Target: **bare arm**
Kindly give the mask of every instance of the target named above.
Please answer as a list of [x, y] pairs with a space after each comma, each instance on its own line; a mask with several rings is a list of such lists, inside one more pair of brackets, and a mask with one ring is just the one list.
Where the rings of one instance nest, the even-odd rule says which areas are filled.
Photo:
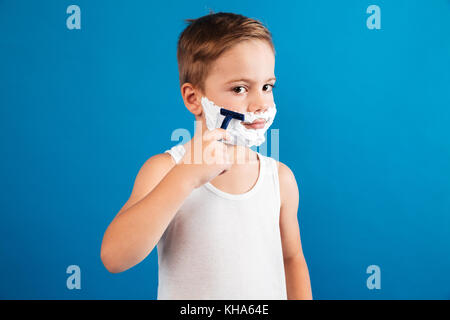
[[289, 300], [312, 300], [312, 295], [311, 286], [308, 268], [303, 253], [300, 236], [300, 232], [297, 215], [299, 200], [299, 192], [295, 177], [291, 170], [283, 163], [279, 163], [280, 197], [281, 195], [280, 222], [280, 230], [281, 234], [287, 291], [287, 296]]
[[147, 160], [140, 170], [136, 178], [132, 193], [129, 199], [110, 224], [104, 234], [101, 249], [101, 259], [106, 268], [113, 273], [122, 272], [134, 266], [146, 258], [156, 245], [169, 224], [187, 196], [191, 193], [194, 187], [184, 165], [175, 165], [168, 153], [156, 155]]
[[[184, 201], [194, 189], [205, 183], [224, 171], [229, 169], [232, 164], [226, 146], [220, 139], [228, 139], [226, 130], [219, 128], [203, 133], [198, 129], [193, 139], [185, 145], [186, 153], [180, 163], [176, 164], [168, 153], [159, 154], [148, 159], [139, 172], [136, 178], [132, 193], [129, 199], [110, 224], [104, 234], [101, 249], [101, 259], [106, 268], [113, 273], [122, 272], [134, 266], [146, 258], [156, 245]], [[199, 150], [200, 154], [209, 159], [216, 159], [214, 163], [207, 163], [193, 164], [195, 153], [193, 151], [198, 139], [204, 150]]]

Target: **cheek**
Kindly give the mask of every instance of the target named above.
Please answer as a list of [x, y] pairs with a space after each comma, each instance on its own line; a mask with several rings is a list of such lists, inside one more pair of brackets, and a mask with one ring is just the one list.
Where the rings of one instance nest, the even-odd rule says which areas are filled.
[[223, 108], [236, 112], [240, 113], [244, 113], [246, 110], [245, 104], [243, 103], [241, 99], [235, 97], [231, 97], [224, 95], [216, 98], [216, 100], [213, 100], [215, 105], [221, 108]]
[[237, 101], [229, 104], [230, 106], [229, 110], [231, 110], [235, 112], [242, 113], [244, 114], [247, 110], [247, 108], [243, 105], [241, 101]]

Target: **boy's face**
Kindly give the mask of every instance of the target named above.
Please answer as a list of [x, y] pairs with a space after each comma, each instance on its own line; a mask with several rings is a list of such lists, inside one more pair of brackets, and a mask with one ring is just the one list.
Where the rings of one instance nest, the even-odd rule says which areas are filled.
[[263, 112], [274, 105], [274, 100], [272, 87], [275, 83], [274, 66], [275, 68], [275, 57], [271, 48], [268, 43], [262, 40], [247, 40], [233, 47], [220, 56], [212, 65], [205, 82], [205, 92], [202, 93], [217, 105], [240, 113], [247, 112], [252, 112], [256, 113]]

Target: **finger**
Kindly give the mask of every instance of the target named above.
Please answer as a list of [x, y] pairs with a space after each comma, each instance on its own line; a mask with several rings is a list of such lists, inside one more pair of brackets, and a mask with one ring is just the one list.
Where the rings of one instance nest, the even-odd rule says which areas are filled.
[[204, 139], [208, 141], [218, 140], [224, 138], [224, 137], [226, 134], [226, 130], [221, 128], [217, 128], [215, 129], [206, 131], [204, 135]]
[[204, 137], [205, 140], [218, 140], [222, 139], [227, 140], [231, 140], [231, 137], [229, 133], [224, 129], [220, 128], [216, 128], [216, 129], [209, 131], [205, 132]]

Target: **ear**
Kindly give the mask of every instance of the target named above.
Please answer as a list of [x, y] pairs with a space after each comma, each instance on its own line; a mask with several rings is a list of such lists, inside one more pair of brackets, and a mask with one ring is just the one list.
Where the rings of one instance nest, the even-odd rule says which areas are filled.
[[185, 105], [188, 110], [198, 118], [202, 115], [202, 111], [201, 100], [202, 94], [200, 90], [196, 88], [190, 83], [184, 83], [181, 87], [181, 94]]

